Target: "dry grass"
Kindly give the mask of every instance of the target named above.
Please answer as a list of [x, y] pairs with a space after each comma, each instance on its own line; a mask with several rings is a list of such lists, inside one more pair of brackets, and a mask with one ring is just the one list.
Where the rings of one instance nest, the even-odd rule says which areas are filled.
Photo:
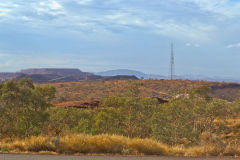
[[231, 144], [227, 145], [227, 146], [224, 152], [223, 153], [224, 156], [240, 156], [240, 145], [236, 144]]
[[3, 141], [0, 146], [2, 148], [6, 148], [10, 151], [17, 152], [50, 152], [54, 151], [58, 153], [70, 154], [81, 153], [85, 154], [89, 153], [93, 153], [122, 154], [130, 154], [134, 155], [141, 154], [146, 155], [167, 155], [171, 154], [171, 147], [168, 146], [150, 139], [131, 139], [126, 137], [113, 135], [96, 135], [96, 136], [80, 134], [74, 134], [70, 135], [67, 135], [60, 138], [53, 138], [41, 136], [36, 137], [32, 137], [21, 140], [17, 139], [7, 143]]
[[60, 144], [59, 144], [57, 152], [62, 153], [121, 153], [126, 143], [126, 138], [120, 136], [100, 135], [95, 136], [85, 135], [69, 135], [71, 136], [66, 136], [60, 139]]
[[155, 141], [151, 139], [128, 139], [127, 143], [127, 147], [130, 151], [131, 153], [138, 154], [153, 155], [169, 155], [171, 153], [171, 149], [170, 147], [166, 145]]
[[25, 139], [25, 145], [26, 143], [25, 147], [26, 151], [36, 152], [43, 151], [55, 151], [56, 149], [56, 145], [55, 147], [50, 138], [41, 136], [37, 136], [39, 137], [30, 137], [29, 139]]
[[24, 139], [14, 139], [11, 141], [4, 141], [4, 139], [1, 143], [0, 148], [6, 148], [10, 151], [17, 152], [23, 152], [28, 151], [32, 152], [49, 151], [55, 151], [56, 149], [54, 145], [52, 143], [49, 137], [37, 136], [39, 137], [32, 137]]
[[0, 143], [0, 152], [28, 152], [51, 153], [74, 154], [119, 154], [142, 155], [151, 155], [174, 156], [190, 156], [194, 157], [201, 156], [240, 156], [240, 146], [236, 143], [227, 145], [224, 150], [220, 149], [216, 146], [212, 145], [205, 145], [186, 148], [182, 146], [176, 146], [172, 147], [150, 139], [136, 139], [138, 138], [131, 139], [126, 137], [113, 135], [96, 135], [96, 136], [80, 134], [73, 134], [69, 135], [63, 136], [61, 138], [55, 137], [51, 138], [51, 137], [44, 136], [32, 137], [24, 139], [15, 139], [10, 141], [6, 141], [2, 140]]
[[183, 155], [188, 156], [194, 157], [203, 156], [226, 156], [239, 157], [240, 155], [240, 146], [236, 144], [229, 144], [223, 150], [218, 147], [213, 145], [201, 146], [192, 147], [185, 150], [185, 154]]
[[220, 156], [221, 154], [219, 152], [218, 148], [214, 146], [210, 145], [206, 146], [199, 146], [193, 147], [186, 149], [185, 154], [183, 155], [192, 157], [205, 156]]

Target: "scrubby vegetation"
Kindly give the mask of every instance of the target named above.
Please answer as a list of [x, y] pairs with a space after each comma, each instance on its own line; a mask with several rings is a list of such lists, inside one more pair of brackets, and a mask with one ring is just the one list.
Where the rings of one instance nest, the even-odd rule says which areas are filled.
[[19, 137], [24, 136], [28, 136], [36, 134], [36, 135], [41, 133], [40, 128], [44, 126], [44, 122], [48, 121], [48, 114], [45, 110], [51, 106], [51, 101], [54, 97], [55, 93], [55, 89], [52, 87], [41, 87], [39, 86], [35, 87], [30, 79], [22, 79], [18, 81], [14, 79], [0, 84], [0, 122], [1, 126], [0, 131], [0, 136], [17, 136]]
[[[230, 101], [234, 101], [238, 96], [238, 92], [240, 89], [240, 84], [232, 83], [223, 83], [215, 82], [199, 81], [177, 80], [138, 80], [134, 82], [137, 83], [139, 87], [139, 97], [157, 97], [166, 99], [170, 99], [174, 97], [174, 95], [178, 94], [179, 90], [183, 90], [201, 86], [206, 85], [212, 88], [210, 95], [215, 98], [218, 98]], [[50, 85], [56, 88], [56, 97], [53, 102], [64, 102], [75, 101], [96, 100], [94, 99], [100, 100], [109, 96], [121, 94], [127, 92], [126, 85], [127, 87], [128, 81], [126, 80], [119, 80], [105, 81], [92, 81], [70, 82], [66, 82], [50, 83]], [[49, 83], [45, 84], [41, 84], [41, 86], [48, 86]]]
[[215, 98], [211, 96], [211, 87], [206, 85], [189, 88], [179, 88], [179, 95], [170, 99], [167, 103], [160, 104], [156, 98], [141, 96], [141, 85], [136, 81], [127, 81], [121, 94], [112, 95], [102, 99], [98, 107], [94, 109], [80, 109], [74, 108], [52, 107], [52, 100], [54, 99], [55, 89], [49, 86], [34, 86], [30, 79], [23, 79], [21, 80], [11, 80], [0, 85], [0, 125], [1, 123], [0, 134], [1, 139], [0, 147], [2, 152], [13, 151], [29, 151], [33, 152], [46, 151], [71, 154], [76, 153], [144, 154], [186, 156], [218, 156], [222, 155], [229, 156], [240, 156], [240, 139], [239, 135], [240, 131], [240, 100], [238, 99], [232, 102]]

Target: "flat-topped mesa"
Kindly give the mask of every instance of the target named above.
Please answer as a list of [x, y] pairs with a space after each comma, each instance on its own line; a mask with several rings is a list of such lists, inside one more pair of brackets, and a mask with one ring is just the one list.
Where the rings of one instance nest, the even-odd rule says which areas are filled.
[[70, 76], [81, 75], [85, 72], [83, 72], [79, 69], [63, 68], [42, 68], [36, 69], [38, 68], [33, 68], [31, 69], [25, 69], [20, 71], [20, 73], [22, 73], [28, 75], [53, 75], [66, 76]]
[[38, 83], [51, 82], [63, 82], [80, 81], [93, 80], [97, 80], [101, 79], [101, 76], [98, 76], [88, 72], [83, 72], [79, 69], [73, 68], [33, 68], [29, 69], [24, 69], [17, 73], [20, 73], [24, 75], [18, 78], [31, 78], [34, 82]]

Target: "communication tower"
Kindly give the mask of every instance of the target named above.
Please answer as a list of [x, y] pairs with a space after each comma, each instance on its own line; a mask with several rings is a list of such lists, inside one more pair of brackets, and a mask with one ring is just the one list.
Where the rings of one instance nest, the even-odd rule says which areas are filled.
[[173, 80], [174, 78], [174, 55], [173, 48], [173, 44], [171, 44], [171, 52], [170, 65], [170, 79]]

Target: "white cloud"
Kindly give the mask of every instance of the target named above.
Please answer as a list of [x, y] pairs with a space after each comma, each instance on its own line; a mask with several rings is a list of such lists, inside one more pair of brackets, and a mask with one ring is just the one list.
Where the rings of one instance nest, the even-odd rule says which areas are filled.
[[155, 25], [157, 28], [156, 32], [159, 34], [160, 34], [176, 38], [181, 39], [189, 38], [194, 40], [203, 41], [207, 41], [211, 39], [211, 37], [215, 30], [215, 26], [202, 23], [197, 23], [183, 24], [170, 20], [172, 21], [161, 22], [163, 23], [155, 24]]
[[231, 44], [227, 45], [227, 48], [240, 48], [240, 41], [239, 43]]
[[51, 0], [52, 1], [44, 2], [40, 2], [39, 5], [45, 8], [52, 9], [53, 10], [57, 10], [62, 8], [62, 5], [59, 3], [55, 1]]
[[1, 3], [0, 1], [0, 7], [4, 7], [7, 8], [5, 7], [10, 8], [14, 8], [19, 7], [19, 4], [16, 3], [12, 1], [4, 1], [4, 3]]
[[46, 3], [44, 2], [40, 2], [39, 5], [42, 6], [46, 6]]
[[144, 27], [144, 26], [148, 25], [149, 22], [143, 20], [145, 19], [137, 16], [134, 16], [128, 13], [124, 12], [119, 12], [117, 13], [105, 16], [108, 21], [112, 23], [114, 23], [120, 25], [140, 27]]
[[196, 48], [200, 47], [200, 44], [194, 44], [194, 47], [198, 47]]
[[92, 3], [94, 1], [92, 0], [76, 0], [75, 2], [81, 5], [88, 5]]
[[180, 0], [183, 2], [193, 3], [197, 5], [201, 10], [210, 12], [216, 14], [224, 16], [229, 18], [233, 18], [239, 16], [240, 14], [239, 9], [240, 11], [240, 2], [233, 1], [229, 0]]
[[12, 10], [9, 8], [4, 7], [0, 6], [0, 16], [7, 16]]
[[6, 8], [0, 8], [0, 12], [10, 12], [11, 10], [12, 9]]
[[5, 53], [0, 53], [0, 57], [8, 57], [12, 55]]
[[49, 1], [44, 1], [40, 2], [37, 4], [33, 4], [33, 8], [34, 8], [38, 15], [53, 15], [51, 16], [64, 15], [65, 13], [65, 11], [62, 5], [56, 1], [52, 0], [47, 0]]
[[[207, 41], [211, 39], [215, 33], [216, 29], [217, 28], [213, 25], [205, 23], [202, 22], [202, 23], [194, 21], [194, 22], [189, 21], [188, 23], [179, 22], [178, 20], [172, 19], [168, 20], [164, 17], [159, 16], [158, 18], [150, 18], [144, 15], [145, 11], [143, 10], [136, 10], [128, 8], [127, 11], [123, 10], [121, 10], [116, 13], [107, 15], [103, 21], [106, 21], [106, 23], [119, 25], [117, 26], [122, 27], [124, 27], [134, 29], [140, 29], [146, 32], [150, 32], [155, 33], [159, 35], [162, 35], [173, 38], [184, 39], [189, 38], [193, 40], [203, 41]], [[199, 45], [195, 45], [195, 47], [199, 47]], [[131, 12], [128, 11], [131, 10]]]
[[[188, 11], [182, 12], [182, 16], [179, 16], [175, 13], [170, 11], [176, 6], [178, 10], [186, 3], [192, 3], [199, 6], [200, 10], [221, 14], [222, 9], [227, 16], [227, 10], [232, 13], [231, 9], [235, 7], [230, 5], [229, 0], [180, 0], [175, 4], [181, 4], [181, 6], [170, 5], [175, 2], [174, 0], [162, 2], [158, 1], [154, 2], [145, 2], [146, 5], [141, 5], [142, 2], [137, 3], [137, 0], [128, 1], [120, 0], [99, 1], [89, 0], [48, 0], [32, 1], [28, 4], [24, 2], [16, 1], [4, 3], [0, 3], [0, 16], [6, 16], [6, 13], [1, 12], [1, 8], [9, 9], [13, 11], [8, 12], [12, 17], [4, 19], [13, 21], [17, 20], [25, 22], [31, 27], [51, 27], [61, 29], [66, 29], [70, 31], [78, 31], [87, 34], [91, 32], [97, 33], [97, 32], [114, 34], [120, 31], [127, 31], [130, 29], [144, 32], [153, 33], [158, 35], [181, 39], [189, 39], [189, 41], [198, 42], [211, 40], [216, 37], [218, 26], [215, 22], [199, 18], [198, 16], [202, 14], [197, 8], [196, 11], [196, 15], [193, 20], [189, 15]], [[70, 2], [75, 2], [81, 5], [72, 6]], [[161, 8], [162, 3], [168, 4], [166, 8]], [[12, 6], [16, 6], [15, 9], [8, 8]], [[157, 4], [152, 8], [151, 4]], [[80, 6], [82, 5], [90, 5], [88, 6]], [[227, 6], [226, 10], [223, 6]], [[168, 7], [172, 7], [168, 11]], [[52, 20], [52, 24], [48, 22]]]
[[[6, 17], [4, 18], [8, 17], [9, 19], [9, 16], [14, 12], [15, 8], [16, 10], [19, 6], [20, 5], [15, 2], [11, 1], [4, 1], [4, 3], [0, 2], [0, 16], [3, 16], [0, 18]], [[4, 19], [1, 19], [0, 21], [4, 21]]]
[[193, 44], [195, 43], [186, 43], [185, 46], [190, 47], [194, 47], [199, 48], [200, 46], [201, 45], [197, 43]]
[[26, 16], [22, 16], [19, 18], [25, 21], [31, 21], [32, 19], [30, 17]]
[[62, 7], [58, 2], [54, 1], [52, 1], [49, 5], [50, 9], [55, 10], [61, 9]]

